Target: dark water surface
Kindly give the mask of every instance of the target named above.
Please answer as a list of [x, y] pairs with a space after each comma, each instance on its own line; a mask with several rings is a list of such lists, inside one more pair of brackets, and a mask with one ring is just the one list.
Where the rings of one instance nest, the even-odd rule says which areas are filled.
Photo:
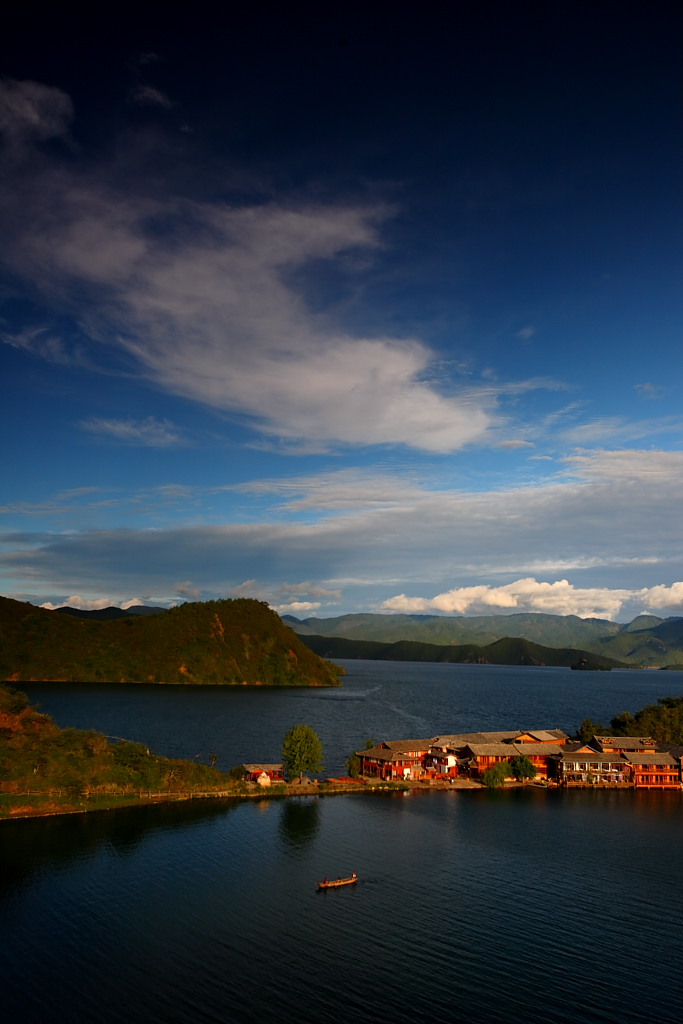
[[[14, 1022], [224, 1022], [453, 1022], [457, 1024], [681, 1024], [683, 1013], [683, 803], [682, 793], [547, 792], [532, 788], [503, 792], [472, 791], [191, 803], [51, 819], [8, 822], [0, 825], [0, 990], [4, 1019]], [[188, 755], [214, 749], [225, 766], [260, 756], [278, 758], [281, 736], [294, 721], [308, 721], [322, 734], [333, 769], [363, 737], [421, 736], [459, 730], [558, 725], [572, 730], [585, 715], [602, 719], [682, 690], [680, 673], [601, 673], [379, 664], [351, 662], [345, 688], [338, 691], [261, 691], [136, 687], [29, 687], [61, 725], [87, 726], [148, 742], [162, 753]], [[317, 893], [315, 879], [356, 870], [361, 878], [356, 887]]]
[[652, 671], [577, 672], [562, 668], [539, 668], [344, 661], [347, 675], [341, 688], [269, 688], [94, 684], [25, 684], [22, 689], [63, 727], [94, 728], [113, 736], [142, 741], [162, 755], [207, 761], [210, 753], [219, 754], [218, 766], [226, 770], [241, 762], [280, 761], [283, 736], [292, 725], [302, 721], [311, 725], [323, 739], [326, 771], [339, 774], [350, 752], [362, 747], [364, 739], [423, 738], [449, 733], [505, 729], [562, 728], [573, 734], [585, 717], [608, 724], [614, 715], [625, 710], [634, 712], [663, 696], [683, 694], [683, 672]]

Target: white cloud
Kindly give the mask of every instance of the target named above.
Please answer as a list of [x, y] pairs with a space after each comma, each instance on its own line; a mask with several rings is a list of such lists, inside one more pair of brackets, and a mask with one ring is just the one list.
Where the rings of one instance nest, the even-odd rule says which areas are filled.
[[59, 89], [32, 81], [18, 81], [11, 79], [0, 80], [0, 131], [13, 146], [22, 145], [29, 142], [43, 141], [66, 133], [73, 116], [73, 108], [70, 98]]
[[201, 589], [193, 585], [190, 580], [182, 582], [176, 583], [174, 589], [176, 595], [188, 598], [194, 601], [200, 600], [201, 596]]
[[589, 588], [576, 587], [564, 579], [549, 583], [526, 577], [496, 588], [486, 585], [455, 588], [430, 598], [410, 597], [402, 594], [384, 601], [381, 606], [384, 611], [408, 613], [436, 612], [456, 615], [521, 612], [537, 612], [551, 614], [617, 619], [625, 605], [637, 604], [642, 609], [679, 609], [683, 614], [683, 582], [635, 590], [599, 587]]
[[[14, 202], [5, 204], [14, 278], [23, 277], [32, 294], [59, 315], [77, 319], [82, 337], [98, 344], [101, 362], [113, 354], [128, 374], [137, 371], [170, 392], [247, 418], [252, 427], [281, 446], [323, 451], [333, 446], [404, 445], [432, 452], [450, 452], [483, 438], [495, 421], [496, 388], [477, 389], [438, 376], [436, 353], [418, 339], [352, 334], [327, 314], [310, 309], [296, 277], [313, 263], [320, 274], [353, 273], [350, 254], [371, 254], [381, 245], [379, 227], [392, 211], [381, 205], [264, 202], [250, 207], [185, 200], [162, 192], [134, 195], [128, 182], [120, 189], [106, 169], [80, 176], [73, 170], [51, 171], [39, 162], [33, 175], [26, 173], [14, 182]], [[71, 112], [70, 100], [58, 90], [32, 83], [13, 83], [4, 90], [7, 125], [35, 138], [65, 132]], [[24, 333], [15, 342], [46, 357], [67, 358], [68, 344], [54, 327]], [[148, 90], [145, 98], [161, 103], [164, 95]]]
[[49, 601], [41, 603], [40, 607], [50, 610], [54, 610], [64, 607], [71, 607], [83, 610], [100, 610], [111, 607], [118, 607], [124, 610], [127, 610], [132, 607], [140, 606], [144, 603], [137, 598], [123, 601], [118, 601], [108, 598], [89, 599], [79, 595], [72, 595], [61, 602], [55, 603]]
[[651, 382], [645, 382], [634, 385], [634, 389], [638, 393], [639, 397], [646, 399], [656, 399], [661, 397], [664, 393], [664, 388]]
[[298, 613], [318, 610], [322, 605], [318, 602], [292, 602], [288, 603], [271, 606], [281, 615], [288, 614], [294, 615]]
[[661, 585], [641, 590], [638, 596], [642, 599], [644, 606], [648, 609], [658, 610], [678, 607], [683, 615], [683, 582], [676, 582], [669, 586]]
[[672, 416], [657, 419], [637, 420], [629, 420], [618, 417], [607, 417], [578, 425], [565, 431], [562, 437], [572, 445], [588, 445], [631, 442], [668, 433], [679, 433], [683, 431], [683, 418]]
[[278, 478], [269, 480], [253, 481], [233, 486], [231, 490], [257, 495], [273, 494], [283, 500], [283, 507], [291, 511], [302, 511], [306, 509], [325, 510], [353, 510], [361, 508], [386, 508], [392, 506], [404, 506], [408, 500], [422, 498], [426, 492], [415, 482], [405, 477], [370, 470], [345, 469], [309, 476]]
[[153, 447], [169, 447], [184, 444], [183, 438], [168, 420], [159, 420], [151, 416], [142, 421], [108, 419], [93, 417], [80, 423], [81, 428], [90, 433], [104, 435], [125, 444]]
[[577, 588], [564, 579], [550, 583], [538, 581], [534, 578], [524, 578], [497, 588], [486, 585], [457, 588], [430, 598], [410, 598], [403, 594], [383, 602], [382, 609], [397, 612], [420, 612], [435, 611], [450, 614], [505, 612], [540, 612], [549, 614], [568, 615], [614, 619], [619, 613], [625, 603], [637, 596], [634, 592], [626, 590], [610, 590], [606, 588]]

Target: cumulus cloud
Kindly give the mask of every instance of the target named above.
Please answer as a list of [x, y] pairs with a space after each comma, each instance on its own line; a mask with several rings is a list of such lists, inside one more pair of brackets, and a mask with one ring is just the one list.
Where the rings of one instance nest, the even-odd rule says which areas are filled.
[[322, 605], [318, 602], [291, 602], [286, 604], [273, 605], [274, 610], [282, 615], [287, 614], [295, 615], [302, 612], [308, 612], [318, 610]]
[[660, 585], [649, 588], [645, 588], [638, 593], [643, 602], [645, 607], [649, 610], [656, 610], [679, 607], [683, 614], [683, 582], [675, 582], [670, 586]]
[[538, 581], [534, 578], [524, 578], [496, 588], [486, 585], [458, 588], [436, 595], [432, 598], [410, 598], [402, 594], [385, 601], [382, 606], [384, 610], [398, 612], [422, 612], [433, 611], [451, 614], [476, 614], [498, 612], [539, 612], [553, 614], [614, 619], [619, 613], [624, 603], [635, 596], [633, 592], [626, 590], [611, 590], [603, 588], [577, 588], [564, 579], [550, 583]]
[[150, 416], [144, 420], [138, 421], [130, 419], [120, 420], [93, 417], [80, 423], [81, 428], [90, 433], [102, 435], [125, 444], [149, 447], [172, 447], [185, 443], [181, 435], [168, 420], [160, 420]]
[[626, 604], [639, 604], [643, 610], [653, 609], [678, 608], [683, 612], [683, 583], [677, 582], [669, 586], [662, 585], [638, 590], [599, 588], [579, 588], [562, 579], [551, 583], [538, 581], [534, 578], [524, 578], [499, 587], [487, 586], [460, 587], [428, 598], [411, 598], [402, 594], [383, 602], [382, 609], [394, 612], [438, 612], [458, 615], [517, 612], [539, 612], [549, 614], [616, 619]]
[[195, 601], [201, 600], [201, 589], [193, 585], [190, 580], [182, 582], [176, 583], [174, 589], [177, 596], [185, 597]]

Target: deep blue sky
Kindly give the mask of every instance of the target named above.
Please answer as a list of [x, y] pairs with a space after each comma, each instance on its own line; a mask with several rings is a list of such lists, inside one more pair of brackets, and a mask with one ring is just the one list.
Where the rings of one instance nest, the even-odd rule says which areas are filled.
[[4, 17], [0, 91], [3, 425], [2, 593], [38, 603], [94, 605], [143, 601], [158, 604], [245, 594], [302, 617], [364, 610], [463, 613], [534, 610], [627, 619], [645, 608], [661, 615], [683, 614], [683, 471], [681, 15], [678, 3], [593, 2], [314, 6], [262, 4], [249, 14], [217, 13], [201, 3], [176, 16], [159, 4], [66, 4], [47, 13], [30, 1]]

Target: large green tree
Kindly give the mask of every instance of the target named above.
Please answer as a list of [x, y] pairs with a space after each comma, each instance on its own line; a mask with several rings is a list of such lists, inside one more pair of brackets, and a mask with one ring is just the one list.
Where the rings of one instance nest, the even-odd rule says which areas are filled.
[[511, 771], [509, 762], [505, 761], [500, 761], [484, 771], [482, 778], [484, 785], [488, 788], [494, 789], [504, 785], [506, 778], [510, 775]]
[[516, 780], [524, 782], [535, 777], [537, 773], [537, 769], [527, 755], [519, 755], [511, 760], [510, 766], [512, 774]]
[[323, 753], [322, 742], [314, 730], [308, 725], [301, 723], [292, 727], [284, 738], [282, 752], [282, 759], [285, 771], [290, 780], [297, 775], [301, 778], [304, 772], [318, 772], [322, 770], [323, 764]]

